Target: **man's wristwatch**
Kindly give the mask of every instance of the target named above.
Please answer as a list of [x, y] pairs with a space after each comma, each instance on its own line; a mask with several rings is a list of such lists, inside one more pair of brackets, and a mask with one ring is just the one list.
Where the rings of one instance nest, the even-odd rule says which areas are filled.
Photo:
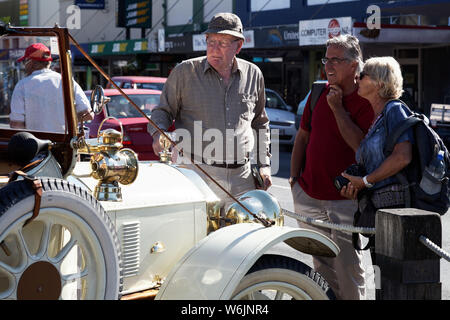
[[367, 179], [367, 175], [363, 177], [363, 181], [366, 187], [369, 188], [373, 187], [373, 184], [368, 182]]
[[295, 177], [291, 176], [288, 180], [288, 181], [291, 187], [298, 179], [298, 177]]

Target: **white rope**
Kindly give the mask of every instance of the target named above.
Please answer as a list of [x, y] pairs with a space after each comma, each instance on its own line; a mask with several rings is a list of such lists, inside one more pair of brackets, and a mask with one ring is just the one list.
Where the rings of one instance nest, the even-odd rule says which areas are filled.
[[437, 245], [427, 238], [425, 236], [421, 235], [419, 239], [419, 241], [427, 247], [432, 251], [442, 258], [450, 262], [450, 255], [445, 251]]
[[[350, 226], [352, 225], [338, 224], [315, 219], [284, 209], [282, 209], [283, 214], [287, 216], [306, 223], [317, 226], [350, 233], [354, 233], [375, 234], [375, 228], [360, 227]], [[444, 250], [435, 244], [425, 236], [421, 235], [419, 241], [439, 256], [450, 262], [450, 255]]]
[[315, 219], [305, 216], [299, 214], [285, 209], [282, 209], [283, 214], [290, 217], [309, 224], [322, 227], [340, 231], [350, 233], [358, 233], [371, 234], [375, 234], [375, 228], [361, 227], [356, 227], [351, 225], [339, 224], [329, 222]]

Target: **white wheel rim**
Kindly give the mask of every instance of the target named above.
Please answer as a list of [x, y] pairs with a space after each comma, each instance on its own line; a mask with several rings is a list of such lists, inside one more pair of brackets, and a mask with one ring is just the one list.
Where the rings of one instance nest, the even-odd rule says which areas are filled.
[[[61, 293], [58, 299], [100, 299], [104, 296], [106, 288], [106, 271], [105, 260], [100, 243], [94, 231], [80, 216], [71, 211], [60, 208], [43, 208], [36, 219], [25, 228], [23, 228], [25, 222], [32, 214], [23, 215], [7, 228], [0, 236], [0, 244], [3, 240], [11, 254], [7, 256], [4, 250], [0, 247], [0, 299], [20, 299], [20, 289], [19, 282], [24, 283], [24, 273], [38, 262], [47, 266], [52, 265], [59, 272], [59, 278], [54, 277], [54, 284], [60, 279]], [[64, 232], [62, 236], [63, 242], [55, 240], [56, 230], [63, 227]], [[10, 262], [15, 259], [14, 263]]]
[[275, 281], [268, 281], [266, 282], [261, 282], [250, 286], [238, 293], [233, 297], [233, 300], [262, 300], [266, 299], [271, 300], [282, 300], [286, 299], [303, 300], [312, 300], [312, 297], [305, 291], [298, 287], [291, 284], [285, 282]]

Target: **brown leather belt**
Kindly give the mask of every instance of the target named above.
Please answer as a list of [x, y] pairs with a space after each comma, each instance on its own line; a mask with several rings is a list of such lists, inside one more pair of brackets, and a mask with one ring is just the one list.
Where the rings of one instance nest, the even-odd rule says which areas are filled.
[[223, 168], [232, 169], [238, 168], [243, 166], [246, 165], [249, 160], [247, 157], [244, 162], [245, 163], [236, 163], [238, 162], [232, 163], [215, 163], [217, 162], [208, 163], [204, 161], [202, 162], [204, 163], [211, 166]]
[[[249, 162], [249, 158], [247, 156], [244, 160], [244, 162], [236, 162], [238, 161], [231, 163], [219, 163], [221, 162], [208, 161], [203, 158], [202, 159], [202, 163], [205, 164], [216, 167], [231, 169], [234, 169], [239, 168], [245, 165]], [[193, 163], [197, 163], [198, 160], [191, 156], [191, 160]]]

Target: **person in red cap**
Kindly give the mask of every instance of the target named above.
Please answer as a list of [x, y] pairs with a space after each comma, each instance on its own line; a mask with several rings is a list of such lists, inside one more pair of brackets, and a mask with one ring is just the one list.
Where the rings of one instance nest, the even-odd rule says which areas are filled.
[[[54, 132], [60, 133], [65, 132], [65, 122], [62, 83], [60, 74], [50, 69], [52, 59], [50, 49], [42, 43], [34, 43], [27, 48], [24, 55], [16, 61], [24, 63], [26, 77], [18, 82], [13, 92], [11, 102], [10, 125], [13, 128], [25, 128], [31, 130]], [[79, 120], [92, 120], [94, 115], [91, 109], [89, 101], [78, 83], [73, 81], [77, 114]]]

